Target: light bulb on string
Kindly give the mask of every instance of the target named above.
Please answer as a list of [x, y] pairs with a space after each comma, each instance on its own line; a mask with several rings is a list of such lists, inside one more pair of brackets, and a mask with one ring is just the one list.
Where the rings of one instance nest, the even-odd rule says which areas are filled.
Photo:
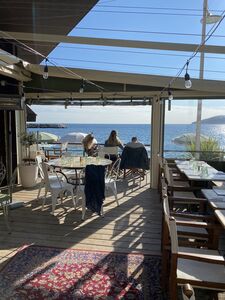
[[173, 95], [170, 88], [170, 84], [168, 88], [168, 111], [171, 111], [171, 106], [173, 98]]
[[83, 93], [84, 91], [85, 86], [84, 79], [82, 79], [82, 81], [79, 91], [79, 93]]
[[168, 98], [170, 101], [173, 100], [173, 95], [170, 89], [170, 86], [168, 89]]
[[190, 88], [192, 87], [192, 83], [190, 79], [190, 75], [188, 73], [188, 67], [189, 63], [187, 60], [186, 67], [186, 71], [184, 79], [185, 77], [185, 88], [189, 89]]
[[47, 64], [48, 60], [46, 57], [45, 62], [45, 64], [43, 76], [44, 79], [48, 79], [48, 65]]
[[25, 102], [26, 99], [25, 96], [24, 92], [22, 92], [21, 97], [21, 101], [24, 102]]

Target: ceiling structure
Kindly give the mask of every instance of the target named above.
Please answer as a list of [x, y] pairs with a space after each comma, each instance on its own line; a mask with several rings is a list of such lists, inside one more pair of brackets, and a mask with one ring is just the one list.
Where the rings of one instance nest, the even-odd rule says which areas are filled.
[[[52, 104], [75, 105], [151, 105], [152, 97], [160, 97], [164, 99], [168, 97], [167, 85], [173, 77], [122, 72], [104, 71], [91, 69], [69, 68], [53, 66], [48, 65], [49, 75], [47, 81], [42, 78], [44, 67], [39, 63], [60, 43], [113, 46], [131, 48], [185, 51], [190, 53], [199, 45], [193, 44], [173, 43], [101, 38], [73, 36], [67, 36], [74, 26], [79, 23], [98, 1], [72, 1], [66, 0], [62, 2], [58, 0], [52, 2], [41, 0], [36, 1], [20, 0], [2, 0], [0, 14], [1, 25], [0, 38], [3, 43], [11, 43], [17, 47], [13, 54], [0, 49], [0, 74], [23, 82], [24, 90], [28, 104], [38, 104], [47, 105]], [[192, 79], [193, 85], [189, 90], [184, 88], [184, 78], [178, 78], [173, 84], [172, 88], [174, 99], [225, 99], [225, 88], [224, 81]], [[225, 46], [207, 45], [199, 49], [205, 53], [225, 54]], [[84, 93], [78, 92], [84, 82]], [[32, 51], [24, 48], [22, 43], [30, 47]], [[43, 55], [38, 55], [34, 50]], [[61, 17], [67, 15], [66, 19]]]
[[[0, 4], [0, 28], [2, 32], [14, 32], [31, 34], [30, 38], [26, 39], [25, 43], [29, 45], [33, 49], [47, 57], [50, 52], [57, 46], [58, 42], [50, 44], [46, 42], [38, 43], [32, 37], [33, 34], [49, 34], [47, 35], [57, 34], [65, 36], [71, 31], [74, 26], [79, 23], [98, 1], [99, 0], [90, 0], [86, 1], [78, 0], [74, 1], [68, 0], [56, 0], [52, 1], [40, 0], [2, 0]], [[19, 47], [17, 49], [17, 56], [22, 59], [31, 63], [39, 64], [44, 59], [39, 56], [31, 53]], [[8, 39], [9, 38], [6, 34], [4, 38]], [[18, 45], [16, 41], [14, 45]]]

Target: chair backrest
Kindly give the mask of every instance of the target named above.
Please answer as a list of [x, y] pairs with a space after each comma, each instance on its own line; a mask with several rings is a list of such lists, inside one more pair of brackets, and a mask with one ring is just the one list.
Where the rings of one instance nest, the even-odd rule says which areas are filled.
[[35, 159], [38, 166], [39, 173], [42, 179], [44, 179], [44, 174], [43, 170], [42, 165], [43, 160], [41, 155], [37, 155]]
[[163, 197], [163, 207], [164, 221], [166, 225], [166, 226], [168, 229], [169, 231], [169, 227], [170, 213], [168, 201], [168, 197], [167, 195]]
[[71, 157], [72, 156], [71, 152], [64, 152], [62, 155], [62, 157]]
[[145, 170], [149, 170], [149, 160], [147, 151], [145, 148], [145, 147], [134, 148], [126, 146], [125, 147], [123, 150], [121, 157], [121, 169], [129, 169], [136, 168]]
[[120, 170], [120, 166], [121, 160], [119, 157], [113, 164], [111, 168], [107, 171], [109, 172], [106, 172], [106, 179], [107, 177], [110, 181], [114, 181], [118, 179], [119, 174]]
[[167, 163], [166, 161], [164, 164], [164, 172], [166, 181], [168, 185], [168, 186], [172, 187], [173, 185], [173, 180], [171, 172]]
[[110, 155], [118, 155], [118, 147], [116, 146], [111, 147], [107, 147], [103, 146], [105, 147], [100, 147], [98, 152], [98, 156], [104, 158], [106, 154], [109, 158], [110, 160]]
[[171, 250], [172, 254], [176, 255], [178, 252], [178, 243], [177, 230], [176, 221], [174, 217], [170, 217], [169, 220], [169, 232], [171, 244]]
[[112, 146], [114, 147], [104, 147], [103, 150], [105, 154], [118, 155], [118, 147], [116, 146]]
[[105, 167], [100, 165], [87, 165], [85, 169], [85, 187], [84, 192], [85, 190], [86, 203], [86, 207], [92, 211], [97, 213], [100, 214], [104, 198], [105, 198]]
[[61, 151], [67, 151], [68, 146], [68, 142], [65, 142], [61, 144]]
[[47, 187], [50, 189], [51, 189], [51, 182], [49, 178], [49, 172], [47, 171], [51, 170], [51, 175], [54, 175], [56, 179], [58, 182], [59, 186], [62, 186], [61, 182], [58, 176], [57, 172], [55, 172], [54, 168], [46, 163], [44, 162], [42, 162], [41, 165], [43, 172], [44, 178], [43, 178]]
[[6, 168], [2, 161], [0, 161], [0, 186], [5, 178], [6, 174]]

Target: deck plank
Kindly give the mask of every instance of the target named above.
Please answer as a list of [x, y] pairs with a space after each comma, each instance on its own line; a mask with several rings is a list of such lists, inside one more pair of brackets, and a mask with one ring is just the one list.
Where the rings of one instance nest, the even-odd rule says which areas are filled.
[[12, 210], [10, 213], [10, 221], [12, 233], [7, 234], [3, 218], [0, 215], [0, 261], [2, 267], [9, 258], [15, 254], [17, 248], [30, 244], [34, 244], [53, 247], [108, 251], [118, 252], [152, 254], [160, 255], [161, 241], [161, 206], [157, 192], [149, 189], [149, 182], [143, 181], [141, 187], [139, 185], [139, 180], [133, 181], [121, 180], [118, 185], [118, 195], [120, 206], [117, 206], [113, 196], [106, 194], [107, 197], [104, 203], [104, 218], [91, 213], [87, 212], [85, 221], [81, 221], [81, 209], [80, 207], [75, 211], [71, 204], [72, 202], [70, 198], [66, 199], [63, 203], [58, 205], [54, 217], [50, 213], [51, 210], [50, 197], [43, 211], [41, 207], [42, 201], [36, 199], [37, 193], [37, 188], [26, 189], [20, 189], [13, 194], [13, 201], [24, 201], [24, 207]]

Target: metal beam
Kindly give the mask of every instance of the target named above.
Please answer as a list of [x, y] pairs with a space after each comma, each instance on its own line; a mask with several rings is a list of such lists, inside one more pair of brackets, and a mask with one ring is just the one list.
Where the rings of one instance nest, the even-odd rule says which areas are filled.
[[[168, 43], [164, 42], [140, 41], [129, 40], [113, 39], [100, 38], [82, 37], [68, 36], [48, 34], [29, 33], [21, 32], [6, 32], [0, 31], [0, 38], [7, 38], [8, 40], [12, 39], [16, 39], [22, 41], [42, 42], [53, 43], [53, 44], [58, 43], [83, 44], [101, 46], [126, 47], [131, 48], [152, 49], [176, 51], [194, 52], [199, 45], [197, 44]], [[205, 45], [199, 49], [199, 52], [221, 54], [225, 54], [225, 46]]]
[[31, 80], [31, 76], [30, 73], [23, 69], [15, 65], [11, 65], [7, 66], [0, 66], [0, 74], [8, 77], [13, 78], [19, 81], [25, 81], [23, 82], [29, 81]]
[[[99, 100], [101, 96], [101, 93], [82, 93], [82, 94], [74, 92], [73, 93], [69, 92], [60, 92], [56, 93], [46, 92], [40, 92], [41, 93], [35, 92], [36, 93], [30, 92], [25, 93], [27, 99], [34, 100], [38, 100], [42, 99], [43, 101], [52, 99], [65, 101], [66, 100], [74, 99], [84, 100], [86, 99]], [[177, 90], [178, 91], [173, 91], [173, 95], [174, 99], [196, 99], [201, 96], [203, 99], [225, 99], [225, 93], [211, 93], [202, 91], [202, 92], [195, 91]], [[158, 91], [140, 91], [134, 92], [130, 91], [126, 92], [110, 93], [103, 93], [104, 97], [111, 100], [115, 99], [119, 99], [123, 100], [125, 98], [129, 98], [134, 97], [141, 99], [145, 97], [147, 98], [151, 98], [161, 93], [159, 89]], [[163, 98], [167, 99], [168, 97], [166, 91]]]
[[[66, 73], [64, 67], [53, 67], [49, 66], [49, 76], [73, 79], [78, 79], [77, 74], [83, 78], [93, 81], [96, 83], [99, 81], [113, 83], [128, 84], [153, 87], [158, 87], [160, 91], [162, 88], [167, 86], [169, 82], [174, 78], [169, 76], [150, 75], [120, 72], [104, 71], [86, 69], [68, 68]], [[224, 81], [214, 80], [210, 80], [192, 79], [192, 88], [188, 91], [191, 95], [191, 91], [211, 92], [220, 93], [225, 95], [225, 86]], [[34, 73], [42, 75], [43, 73], [43, 66], [36, 65], [32, 64], [27, 64], [29, 65], [25, 66], [27, 70]], [[173, 82], [172, 89], [184, 89], [184, 78], [178, 78]]]

